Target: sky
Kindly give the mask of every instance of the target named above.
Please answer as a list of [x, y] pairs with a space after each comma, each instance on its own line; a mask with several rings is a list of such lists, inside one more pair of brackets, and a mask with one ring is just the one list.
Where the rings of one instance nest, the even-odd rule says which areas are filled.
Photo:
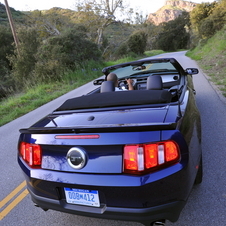
[[[6, 0], [8, 1], [8, 5], [16, 10], [23, 11], [27, 11], [39, 9], [37, 10], [47, 10], [54, 7], [58, 7], [62, 8], [75, 10], [75, 4], [76, 0]], [[138, 12], [142, 12], [141, 11], [145, 14], [153, 13], [155, 12], [163, 6], [165, 2], [165, 0], [126, 0], [130, 5], [132, 9], [133, 8], [138, 10]], [[208, 2], [212, 2], [215, 0], [191, 0], [191, 1], [197, 3]], [[1, 4], [5, 4], [5, 0], [0, 0]]]

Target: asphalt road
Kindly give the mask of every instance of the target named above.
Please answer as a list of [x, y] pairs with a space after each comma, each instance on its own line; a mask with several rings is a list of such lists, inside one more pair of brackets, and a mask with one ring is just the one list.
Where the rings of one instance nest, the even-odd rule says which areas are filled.
[[[202, 144], [203, 154], [204, 176], [202, 185], [195, 186], [181, 215], [178, 221], [174, 224], [167, 221], [167, 226], [226, 226], [226, 178], [225, 173], [226, 157], [226, 103], [224, 98], [219, 95], [208, 81], [201, 71], [198, 75], [193, 75], [196, 92], [197, 105], [201, 113], [202, 125]], [[62, 213], [50, 210], [45, 212], [39, 208], [35, 208], [27, 193], [23, 175], [17, 163], [17, 142], [19, 134], [19, 129], [29, 126], [56, 108], [67, 99], [76, 96], [84, 94], [93, 89], [92, 82], [81, 87], [33, 111], [28, 114], [0, 127], [0, 154], [1, 158], [0, 169], [0, 225], [5, 226], [45, 226], [49, 225], [54, 226], [119, 226], [142, 226], [138, 223], [96, 219]], [[196, 62], [184, 56], [184, 52], [176, 53], [164, 54], [164, 56], [177, 58], [184, 68], [191, 67], [197, 67]]]

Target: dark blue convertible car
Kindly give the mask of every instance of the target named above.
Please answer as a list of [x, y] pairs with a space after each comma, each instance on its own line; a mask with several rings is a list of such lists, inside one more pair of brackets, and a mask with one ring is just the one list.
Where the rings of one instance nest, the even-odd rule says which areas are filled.
[[[20, 136], [18, 146], [18, 161], [26, 179], [29, 192], [34, 203], [45, 210], [50, 209], [85, 216], [139, 222], [145, 225], [164, 225], [166, 220], [173, 222], [178, 220], [180, 213], [188, 198], [194, 184], [199, 184], [202, 180], [201, 125], [199, 112], [195, 102], [195, 92], [192, 81], [192, 74], [198, 74], [198, 69], [193, 68], [183, 69], [179, 63], [173, 58], [149, 58], [107, 67], [102, 70], [106, 78], [93, 81], [97, 88], [86, 95], [69, 99], [47, 116], [28, 128], [20, 130]], [[118, 84], [120, 91], [116, 91], [116, 87], [112, 81], [107, 81], [109, 73], [115, 73], [118, 78]], [[132, 79], [133, 90], [127, 90], [127, 78]]]

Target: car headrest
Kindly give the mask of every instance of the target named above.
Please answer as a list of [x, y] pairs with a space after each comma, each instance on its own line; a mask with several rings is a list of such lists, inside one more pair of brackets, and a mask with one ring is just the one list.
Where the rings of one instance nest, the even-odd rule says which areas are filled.
[[153, 76], [149, 76], [147, 79], [147, 90], [162, 90], [163, 88], [163, 84], [162, 79], [160, 75], [151, 75]]
[[100, 92], [102, 93], [106, 92], [110, 92], [115, 91], [115, 87], [113, 82], [111, 81], [104, 81], [101, 85]]

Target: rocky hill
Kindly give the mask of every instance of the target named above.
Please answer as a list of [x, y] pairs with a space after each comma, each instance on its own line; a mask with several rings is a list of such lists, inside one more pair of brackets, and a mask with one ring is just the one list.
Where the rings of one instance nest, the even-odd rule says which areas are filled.
[[176, 19], [179, 15], [181, 15], [183, 11], [185, 11], [189, 12], [193, 10], [196, 7], [197, 3], [194, 3], [190, 1], [176, 0], [166, 0], [165, 3], [166, 4], [155, 13], [153, 13], [149, 14], [147, 21], [154, 23], [156, 25], [158, 25], [163, 22], [168, 22], [168, 21]]

